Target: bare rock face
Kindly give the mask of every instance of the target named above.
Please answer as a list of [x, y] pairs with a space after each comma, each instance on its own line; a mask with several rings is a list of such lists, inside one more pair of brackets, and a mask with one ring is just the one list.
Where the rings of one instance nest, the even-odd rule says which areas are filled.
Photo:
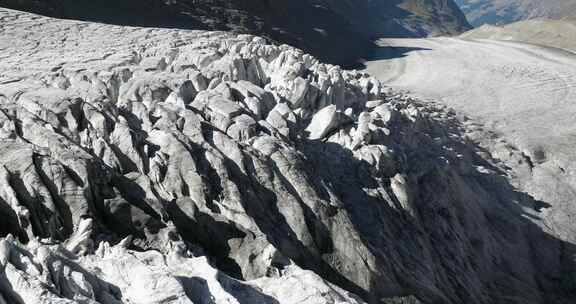
[[57, 20], [1, 9], [0, 14], [0, 178], [0, 303], [403, 303], [567, 303], [576, 295], [574, 254], [575, 246], [545, 232], [526, 217], [538, 217], [538, 202], [508, 184], [500, 165], [465, 140], [462, 126], [450, 110], [397, 95], [383, 94], [381, 84], [366, 74], [327, 65], [293, 47], [269, 45], [259, 37], [218, 32], [136, 28]]
[[458, 34], [471, 28], [463, 13], [454, 0], [441, 1], [435, 0], [310, 0], [313, 2], [336, 11], [362, 33], [366, 33], [373, 37], [420, 37], [453, 35]]

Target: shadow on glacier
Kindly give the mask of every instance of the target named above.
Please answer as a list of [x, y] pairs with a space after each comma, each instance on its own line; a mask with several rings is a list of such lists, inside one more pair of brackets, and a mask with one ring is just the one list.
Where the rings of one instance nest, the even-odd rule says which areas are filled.
[[[242, 284], [218, 272], [216, 279], [220, 284], [223, 289], [237, 300], [239, 304], [249, 304], [253, 303], [270, 304], [279, 304], [279, 302], [273, 298], [260, 292], [257, 289], [245, 284]], [[200, 277], [177, 277], [177, 278], [184, 288], [185, 291], [188, 298], [197, 304], [206, 304], [215, 303], [215, 298], [211, 295], [215, 293], [209, 286], [206, 280]]]
[[[82, 267], [74, 261], [75, 255], [63, 250], [59, 254], [49, 255], [42, 265], [47, 268], [39, 268], [54, 285], [42, 284], [46, 293], [51, 293], [69, 299], [76, 299], [82, 297], [90, 298], [94, 296], [95, 300], [104, 303], [108, 303], [113, 299], [117, 303], [122, 303], [122, 291], [115, 285], [97, 277], [96, 275]], [[25, 304], [26, 302], [14, 290], [4, 271], [0, 271], [0, 294], [7, 300], [9, 304]], [[36, 261], [33, 255], [27, 251], [14, 246], [14, 250], [18, 250], [18, 254], [12, 255], [10, 267], [15, 267], [17, 271], [26, 271], [29, 266], [26, 262], [19, 259], [20, 255], [24, 256], [30, 261]], [[88, 291], [79, 287], [75, 277], [69, 276], [69, 273], [79, 273], [93, 289], [94, 295]], [[23, 284], [24, 280], [15, 284]], [[50, 302], [49, 298], [43, 300]]]
[[[500, 169], [478, 155], [482, 149], [469, 143], [451, 140], [440, 146], [432, 138], [463, 138], [460, 126], [437, 123], [431, 120], [420, 124], [401, 124], [392, 127], [392, 134], [401, 134], [385, 144], [396, 151], [400, 172], [406, 175], [410, 198], [407, 203], [397, 196], [389, 176], [374, 172], [372, 165], [355, 157], [352, 151], [339, 144], [304, 140], [295, 144], [303, 157], [300, 167], [315, 190], [318, 201], [321, 211], [310, 208], [276, 162], [269, 159], [265, 164], [297, 203], [280, 211], [282, 199], [258, 179], [258, 171], [253, 162], [246, 160], [244, 171], [224, 152], [220, 151], [230, 181], [238, 187], [242, 209], [254, 222], [265, 237], [265, 243], [253, 232], [243, 230], [240, 225], [219, 215], [218, 206], [207, 206], [213, 213], [200, 212], [196, 202], [189, 197], [189, 189], [182, 189], [183, 196], [173, 202], [167, 202], [168, 213], [181, 234], [187, 241], [202, 245], [218, 269], [237, 279], [252, 279], [245, 275], [243, 259], [250, 260], [249, 250], [261, 250], [270, 244], [303, 268], [312, 270], [325, 279], [374, 303], [383, 298], [414, 295], [425, 303], [487, 303], [485, 290], [495, 295], [512, 294], [552, 302], [553, 295], [568, 298], [576, 294], [572, 277], [576, 267], [573, 260], [576, 247], [544, 232], [534, 221], [542, 220], [536, 215], [551, 204], [537, 200], [510, 185]], [[326, 257], [350, 244], [335, 241], [334, 235], [348, 228], [333, 219], [338, 214], [348, 217], [362, 244], [376, 260], [376, 274], [370, 273], [370, 287], [362, 288], [344, 275], [345, 270], [357, 274], [362, 270], [344, 268]], [[210, 187], [207, 202], [224, 193], [221, 179], [205, 155], [205, 147], [187, 142], [187, 148]], [[296, 210], [301, 209], [313, 239], [313, 249], [301, 241], [283, 212]], [[207, 143], [217, 150], [211, 139], [218, 130], [205, 125], [202, 131]], [[136, 188], [137, 197], [123, 197], [129, 202], [142, 199], [144, 190]], [[331, 194], [335, 193], [342, 206], [331, 205]], [[120, 188], [140, 187], [131, 179], [123, 179], [128, 185]], [[492, 173], [480, 173], [476, 169], [479, 165], [489, 169]], [[452, 154], [464, 154], [466, 161], [458, 161]], [[390, 276], [389, 282], [383, 279], [379, 274]], [[257, 157], [244, 150], [246, 157]], [[400, 287], [387, 287], [395, 283]], [[528, 207], [535, 212], [525, 212]], [[252, 276], [263, 275], [261, 271]]]
[[[269, 159], [266, 163], [272, 170], [273, 177], [279, 180], [286, 190], [298, 203], [291, 208], [303, 210], [306, 226], [313, 231], [312, 236], [317, 251], [315, 253], [301, 241], [289, 223], [285, 215], [281, 212], [279, 204], [281, 200], [274, 191], [269, 189], [259, 181], [257, 170], [252, 162], [245, 162], [246, 173], [241, 170], [235, 162], [226, 157], [225, 164], [230, 173], [229, 179], [238, 186], [242, 196], [241, 204], [247, 215], [254, 220], [259, 229], [264, 233], [268, 242], [276, 247], [282, 254], [291, 259], [303, 268], [313, 270], [323, 278], [363, 297], [368, 297], [366, 291], [344, 276], [329, 263], [321, 258], [322, 254], [331, 252], [333, 244], [329, 236], [329, 229], [317, 216], [303, 200], [281, 171], [277, 164]], [[210, 129], [204, 134], [207, 139], [211, 137], [209, 133], [220, 131]], [[284, 265], [270, 265], [281, 269]], [[252, 235], [252, 232], [244, 232], [248, 235]], [[246, 278], [236, 277], [242, 279]]]
[[[547, 233], [534, 222], [546, 225], [537, 214], [553, 206], [548, 202], [536, 200], [529, 194], [519, 191], [509, 183], [503, 171], [478, 155], [482, 148], [467, 142], [453, 141], [450, 146], [456, 154], [463, 154], [470, 158], [470, 162], [459, 162], [453, 158], [448, 158], [455, 163], [446, 164], [447, 153], [429, 140], [440, 134], [423, 135], [422, 130], [401, 127], [391, 132], [404, 135], [387, 144], [403, 156], [396, 160], [401, 163], [408, 185], [409, 200], [406, 207], [396, 196], [388, 176], [374, 175], [370, 164], [357, 159], [352, 152], [339, 144], [319, 141], [304, 143], [300, 148], [310, 163], [308, 175], [316, 177], [318, 188], [327, 187], [344, 203], [344, 208], [365, 245], [376, 258], [383, 271], [392, 271], [402, 287], [398, 295], [380, 294], [379, 297], [414, 295], [424, 303], [482, 303], [503, 301], [507, 294], [524, 297], [526, 301], [553, 303], [576, 298], [576, 246]], [[433, 133], [443, 129], [462, 138], [459, 125], [442, 125], [429, 120], [427, 127]], [[485, 175], [475, 170], [479, 165], [489, 169], [493, 172]], [[377, 292], [383, 286], [375, 281], [371, 292]], [[387, 194], [378, 194], [383, 188]], [[492, 298], [485, 295], [487, 289]]]
[[[315, 253], [302, 243], [279, 208], [279, 196], [260, 183], [251, 162], [246, 163], [246, 174], [231, 159], [225, 158], [225, 165], [242, 196], [241, 206], [275, 248], [303, 268], [313, 270], [323, 278], [374, 303], [383, 298], [414, 295], [426, 303], [486, 303], [485, 289], [495, 294], [511, 293], [548, 301], [555, 295], [568, 298], [576, 291], [570, 278], [576, 267], [571, 259], [576, 253], [576, 247], [544, 232], [534, 221], [541, 221], [537, 214], [552, 205], [515, 189], [504, 176], [500, 169], [478, 155], [482, 148], [463, 142], [451, 142], [450, 146], [455, 152], [468, 156], [471, 160], [459, 163], [449, 156], [443, 148], [429, 140], [439, 134], [426, 134], [409, 126], [402, 126], [391, 132], [406, 135], [387, 144], [402, 155], [397, 160], [408, 180], [410, 199], [406, 207], [394, 193], [389, 176], [374, 175], [372, 165], [356, 158], [350, 150], [338, 144], [318, 141], [306, 141], [298, 143], [298, 149], [304, 156], [306, 173], [323, 205], [330, 206], [330, 192], [337, 195], [343, 207], [332, 207], [321, 217], [305, 203], [274, 161], [267, 163], [287, 190], [299, 203], [294, 208], [301, 208], [314, 239]], [[220, 270], [235, 278], [246, 279], [237, 260], [230, 258], [230, 254], [240, 249], [230, 247], [230, 239], [246, 239], [242, 243], [258, 244], [251, 231], [242, 231], [239, 225], [198, 211], [193, 202], [175, 204], [181, 208], [193, 208], [189, 211], [175, 210], [169, 211], [185, 239], [202, 245]], [[331, 232], [342, 227], [330, 218], [342, 212], [349, 217], [363, 244], [375, 258], [378, 272], [390, 274], [400, 287], [388, 289], [387, 282], [374, 276], [368, 289], [360, 287], [324, 258], [347, 244], [335, 244]], [[458, 126], [433, 125], [422, 130], [443, 130], [461, 136]], [[487, 167], [494, 173], [484, 174], [476, 171], [477, 166]], [[221, 184], [217, 174], [209, 174], [211, 184]], [[200, 163], [208, 162], [198, 158], [204, 153], [192, 152]], [[447, 156], [456, 163], [447, 165]], [[373, 195], [379, 191], [387, 194]], [[535, 212], [525, 212], [527, 207]]]
[[221, 273], [217, 273], [217, 279], [220, 284], [224, 290], [236, 298], [239, 304], [249, 304], [253, 303], [270, 304], [280, 304], [277, 300], [272, 297], [262, 293], [257, 289], [246, 284], [242, 284], [235, 280], [227, 277]]
[[25, 304], [25, 302], [19, 294], [15, 292], [12, 285], [6, 277], [6, 276], [3, 270], [1, 273], [0, 271], [0, 300], [6, 300], [8, 303], [13, 304]]
[[414, 47], [409, 47], [387, 46], [379, 46], [374, 49], [368, 57], [368, 61], [383, 60], [387, 60], [391, 59], [407, 57], [410, 53], [414, 52], [425, 51], [432, 51], [428, 48]]

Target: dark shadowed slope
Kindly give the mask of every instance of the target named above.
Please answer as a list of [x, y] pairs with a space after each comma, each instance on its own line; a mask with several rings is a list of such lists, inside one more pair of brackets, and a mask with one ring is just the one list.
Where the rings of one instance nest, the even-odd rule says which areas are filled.
[[101, 22], [114, 24], [191, 29], [207, 29], [228, 30], [265, 36], [275, 41], [292, 45], [302, 49], [325, 61], [352, 67], [373, 47], [372, 42], [373, 38], [385, 36], [403, 36], [416, 37], [445, 34], [451, 35], [459, 33], [469, 28], [463, 15], [452, 1], [428, 0], [381, 0], [377, 1], [323, 0], [204, 0], [200, 1], [190, 0], [165, 1], [151, 0], [138, 1], [134, 0], [104, 0], [100, 1], [80, 0], [45, 1], [21, 0], [0, 0], [0, 6], [38, 13], [54, 17]]
[[276, 41], [293, 45], [303, 49], [328, 62], [351, 66], [372, 47], [371, 42], [357, 32], [339, 16], [328, 10], [312, 6], [307, 0], [274, 1], [258, 0], [224, 0], [204, 1], [182, 0], [168, 2], [153, 0], [104, 0], [100, 1], [82, 0], [42, 1], [9, 1], [0, 1], [0, 5], [11, 8], [38, 13], [60, 18], [101, 22], [110, 24], [189, 29], [203, 29], [222, 30], [263, 35]]

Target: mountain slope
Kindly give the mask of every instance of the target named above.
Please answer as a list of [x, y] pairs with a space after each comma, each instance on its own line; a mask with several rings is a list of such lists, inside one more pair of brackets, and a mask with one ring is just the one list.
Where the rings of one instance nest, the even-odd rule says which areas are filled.
[[473, 30], [463, 33], [460, 37], [468, 39], [484, 39], [501, 40], [516, 41], [576, 51], [576, 21], [572, 19], [556, 20], [544, 19], [533, 19], [531, 20], [521, 21], [502, 26], [485, 25]]
[[[372, 47], [372, 43], [333, 12], [313, 6], [306, 0], [285, 0], [279, 1], [251, 0], [204, 0], [200, 1], [186, 0], [171, 1], [151, 0], [142, 1], [132, 0], [104, 0], [100, 1], [80, 0], [46, 1], [22, 1], [0, 0], [0, 6], [45, 14], [53, 17], [101, 22], [112, 24], [189, 29], [222, 30], [263, 35], [276, 41], [299, 47], [329, 62], [353, 66]], [[350, 43], [340, 43], [341, 38]]]
[[537, 18], [559, 19], [576, 17], [576, 0], [548, 0], [544, 1], [538, 0], [456, 0], [456, 2], [461, 8], [466, 15], [471, 24], [476, 27], [485, 24], [500, 25], [522, 20]]
[[375, 1], [365, 0], [354, 1], [348, 0], [316, 0], [316, 2], [337, 12], [343, 16], [361, 32], [365, 33], [374, 38], [395, 36], [416, 37], [424, 37], [432, 35], [454, 35], [470, 28], [463, 14], [453, 1], [419, 0], [379, 0]]
[[468, 24], [452, 0], [379, 0], [375, 1], [363, 0], [359, 1], [311, 0], [281, 0], [277, 1], [255, 0], [181, 0], [171, 1], [149, 0], [144, 1], [128, 0], [105, 0], [101, 1], [79, 0], [48, 1], [20, 0], [0, 0], [0, 6], [43, 14], [54, 17], [104, 22], [113, 24], [194, 29], [232, 30], [237, 32], [264, 35], [278, 42], [289, 44], [305, 50], [326, 61], [353, 67], [372, 47], [371, 39], [382, 36], [421, 36], [445, 34], [455, 35], [468, 29]]

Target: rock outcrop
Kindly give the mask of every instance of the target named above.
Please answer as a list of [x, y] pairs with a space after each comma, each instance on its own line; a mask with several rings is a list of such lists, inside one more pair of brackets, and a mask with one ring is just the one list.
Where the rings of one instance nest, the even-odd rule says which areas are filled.
[[0, 13], [0, 236], [0, 303], [535, 303], [568, 303], [575, 297], [575, 246], [545, 232], [535, 222], [545, 205], [508, 185], [504, 166], [466, 140], [465, 127], [451, 110], [388, 92], [372, 76], [322, 63], [296, 48], [274, 45], [254, 36], [217, 32], [137, 28], [58, 20], [2, 9]]

